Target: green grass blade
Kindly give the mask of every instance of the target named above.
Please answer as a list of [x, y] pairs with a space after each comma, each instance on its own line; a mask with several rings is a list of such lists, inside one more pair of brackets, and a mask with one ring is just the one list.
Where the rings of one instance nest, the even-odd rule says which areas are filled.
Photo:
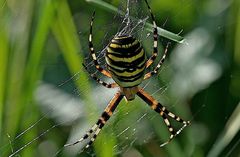
[[[21, 95], [19, 102], [22, 110], [15, 118], [22, 119], [19, 116], [26, 118], [25, 116], [29, 116], [29, 118], [25, 119], [23, 123], [19, 122], [20, 128], [28, 128], [32, 123], [33, 121], [37, 120], [39, 115], [37, 109], [31, 109], [33, 108], [28, 106], [33, 105], [33, 103], [29, 103], [29, 100], [32, 100], [33, 95], [35, 88], [37, 82], [41, 76], [43, 70], [43, 66], [41, 66], [42, 57], [44, 52], [44, 48], [50, 29], [51, 22], [54, 14], [54, 10], [52, 6], [52, 1], [50, 0], [42, 0], [44, 1], [39, 1], [39, 3], [33, 3], [30, 5], [38, 4], [40, 9], [40, 10], [37, 22], [36, 29], [34, 32], [32, 40], [30, 47], [30, 50], [28, 58], [25, 63], [26, 65], [24, 73], [24, 78], [22, 81], [23, 87], [22, 85], [22, 90], [23, 92], [20, 91]], [[35, 128], [25, 135], [22, 141], [25, 145], [27, 143], [37, 136], [38, 136], [37, 128]], [[23, 149], [23, 152], [21, 152], [22, 156], [34, 156], [35, 150], [31, 148], [27, 147]], [[35, 144], [31, 144], [31, 147], [35, 147]], [[31, 113], [31, 115], [28, 114]]]
[[[84, 97], [85, 98], [83, 98], [86, 104], [85, 107], [87, 112], [91, 117], [89, 115], [88, 119], [92, 119], [93, 114], [89, 114], [92, 113], [98, 113], [95, 104], [92, 99], [91, 90], [90, 83], [88, 80], [88, 75], [82, 67], [83, 60], [82, 51], [81, 47], [80, 42], [77, 37], [77, 32], [73, 22], [72, 16], [67, 1], [63, 0], [59, 4], [55, 6], [58, 9], [56, 21], [55, 19], [52, 29], [55, 37], [61, 49], [66, 62], [72, 74], [73, 75], [77, 73], [79, 73], [79, 77], [75, 82], [78, 88], [81, 92]], [[116, 140], [110, 140], [114, 142], [110, 142], [104, 145], [100, 144], [100, 145], [96, 144], [96, 152], [97, 156], [102, 157], [113, 157], [113, 152], [110, 151], [116, 143], [114, 141]], [[102, 137], [98, 137], [97, 141], [102, 143], [102, 141], [110, 137], [106, 136], [102, 131], [101, 136]], [[91, 121], [92, 125], [94, 123], [96, 119], [93, 121]], [[89, 92], [84, 92], [87, 88]], [[94, 115], [97, 119], [99, 115]], [[101, 151], [103, 150], [108, 150], [107, 154], [106, 151]], [[112, 139], [114, 138], [113, 136]]]
[[0, 143], [3, 143], [3, 123], [4, 105], [4, 99], [6, 92], [6, 82], [7, 70], [8, 58], [9, 50], [7, 36], [5, 32], [3, 31], [4, 29], [3, 27], [0, 31], [0, 64], [1, 62], [0, 71]]
[[[86, 0], [87, 2], [92, 3], [97, 6], [101, 8], [112, 12], [115, 13], [119, 11], [117, 8], [110, 4], [101, 0]], [[119, 13], [123, 15], [124, 13], [125, 12], [121, 12]]]
[[231, 141], [238, 132], [239, 132], [240, 128], [240, 103], [239, 103], [231, 116], [228, 121], [223, 131], [220, 135], [210, 151], [209, 152], [207, 156], [208, 157], [218, 157], [220, 154], [226, 147]]
[[[51, 0], [44, 0], [46, 1], [41, 1], [41, 6], [42, 8], [41, 13], [39, 16], [39, 20], [35, 33], [31, 47], [29, 60], [26, 72], [27, 77], [29, 80], [28, 84], [30, 89], [33, 88], [34, 85], [36, 81], [39, 76], [40, 65], [43, 53], [44, 53], [43, 49], [45, 45], [50, 29], [50, 28], [54, 13], [54, 9]], [[30, 84], [29, 86], [29, 82], [34, 84]], [[31, 89], [30, 92], [32, 92]]]
[[[84, 91], [85, 89], [89, 89], [90, 91], [90, 84], [88, 80], [88, 76], [84, 69], [82, 68], [82, 64], [84, 60], [83, 58], [80, 42], [77, 35], [78, 35], [77, 31], [75, 27], [71, 13], [68, 5], [66, 1], [62, 0], [61, 2], [56, 3], [55, 7], [57, 11], [57, 15], [53, 23], [52, 28], [53, 33], [56, 39], [61, 50], [67, 65], [72, 75], [79, 73], [79, 78], [74, 81], [76, 85], [80, 91]], [[89, 95], [85, 93], [83, 93], [84, 97], [88, 97], [90, 99]]]

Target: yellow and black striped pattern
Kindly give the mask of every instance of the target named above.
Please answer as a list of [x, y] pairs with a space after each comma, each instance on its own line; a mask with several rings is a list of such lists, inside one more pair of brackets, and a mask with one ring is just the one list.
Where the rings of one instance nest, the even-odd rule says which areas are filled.
[[144, 73], [145, 75], [146, 62], [147, 60], [145, 52], [143, 48], [138, 40], [131, 36], [118, 36], [114, 38], [113, 38], [107, 48], [106, 55], [106, 59], [107, 67], [112, 76], [112, 77], [117, 84], [121, 87], [133, 87], [138, 85], [143, 81]]
[[[88, 132], [75, 142], [64, 145], [66, 146], [71, 146], [84, 141], [89, 140], [85, 148], [89, 148], [89, 147], [95, 140], [103, 127], [110, 118], [122, 99], [125, 98], [128, 100], [133, 100], [136, 94], [143, 100], [154, 110], [162, 117], [164, 122], [168, 128], [170, 135], [169, 139], [167, 141], [160, 145], [161, 147], [168, 144], [174, 137], [181, 133], [181, 132], [186, 126], [190, 125], [190, 121], [186, 121], [180, 118], [180, 117], [169, 111], [159, 102], [155, 99], [148, 93], [144, 91], [144, 89], [137, 86], [144, 80], [149, 78], [158, 72], [166, 57], [169, 43], [167, 46], [162, 57], [153, 71], [151, 71], [145, 74], [145, 69], [152, 65], [156, 58], [158, 54], [158, 41], [157, 43], [158, 35], [157, 26], [153, 15], [150, 7], [147, 0], [145, 0], [153, 21], [153, 50], [152, 55], [147, 61], [146, 55], [139, 41], [135, 38], [129, 35], [119, 35], [113, 38], [109, 44], [107, 48], [106, 53], [107, 70], [100, 66], [94, 50], [92, 39], [92, 29], [95, 12], [93, 13], [91, 22], [90, 23], [89, 46], [90, 53], [96, 68], [101, 73], [106, 76], [114, 79], [115, 83], [106, 83], [100, 79], [94, 74], [90, 74], [92, 78], [105, 87], [110, 88], [119, 87], [120, 89], [108, 104], [104, 111], [96, 123], [92, 127]], [[173, 128], [170, 122], [170, 118], [174, 120], [183, 124], [183, 125], [180, 129], [176, 130]], [[87, 71], [87, 68], [84, 64], [84, 66]]]

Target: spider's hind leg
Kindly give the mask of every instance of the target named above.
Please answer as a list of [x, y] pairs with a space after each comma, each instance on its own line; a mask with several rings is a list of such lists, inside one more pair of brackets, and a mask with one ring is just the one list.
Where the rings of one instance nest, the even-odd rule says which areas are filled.
[[75, 142], [67, 144], [64, 145], [64, 147], [72, 146], [81, 142], [89, 138], [90, 136], [91, 138], [91, 135], [95, 133], [98, 127], [98, 126], [96, 123], [86, 134], [81, 137], [83, 138], [81, 138]]
[[[163, 118], [164, 122], [167, 126], [170, 133], [170, 135], [169, 140], [162, 144], [161, 143], [161, 147], [169, 143], [176, 135], [180, 134], [180, 133], [184, 128], [190, 124], [190, 121], [186, 121], [182, 119], [178, 116], [169, 111], [163, 106], [155, 99], [141, 88], [139, 88], [137, 95], [141, 98], [154, 110], [158, 113], [159, 113], [162, 118]], [[175, 131], [173, 127], [172, 127], [170, 122], [168, 118], [169, 117], [170, 117], [178, 122], [182, 123], [183, 125], [179, 130]]]
[[117, 92], [107, 106], [101, 116], [93, 127], [84, 135], [80, 139], [75, 142], [63, 145], [66, 147], [71, 146], [72, 146], [79, 143], [84, 141], [85, 140], [90, 139], [90, 140], [87, 144], [85, 148], [87, 148], [94, 142], [101, 130], [105, 124], [109, 119], [120, 102], [122, 100], [123, 96], [120, 92]]

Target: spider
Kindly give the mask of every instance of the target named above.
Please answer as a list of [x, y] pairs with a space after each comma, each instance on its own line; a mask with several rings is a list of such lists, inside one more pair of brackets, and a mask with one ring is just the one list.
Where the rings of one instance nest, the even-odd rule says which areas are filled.
[[[90, 53], [94, 63], [96, 69], [104, 75], [114, 80], [114, 83], [107, 83], [98, 78], [95, 74], [91, 74], [88, 70], [86, 66], [83, 64], [85, 68], [88, 72], [92, 78], [100, 84], [107, 88], [119, 88], [118, 92], [113, 97], [96, 123], [82, 138], [73, 143], [66, 144], [65, 146], [71, 146], [88, 139], [89, 141], [85, 147], [88, 148], [95, 140], [97, 136], [106, 123], [112, 115], [117, 106], [124, 97], [128, 102], [134, 99], [136, 95], [146, 102], [152, 109], [159, 113], [168, 128], [170, 134], [169, 139], [164, 143], [160, 145], [163, 146], [167, 144], [177, 135], [188, 125], [190, 124], [190, 121], [186, 121], [181, 118], [168, 110], [142, 88], [138, 86], [145, 80], [156, 74], [165, 60], [167, 53], [169, 43], [166, 47], [163, 55], [154, 70], [149, 72], [145, 73], [146, 69], [150, 67], [155, 60], [158, 54], [158, 49], [157, 51], [158, 43], [158, 32], [156, 23], [150, 7], [147, 0], [145, 2], [151, 15], [153, 23], [153, 50], [152, 55], [148, 60], [144, 50], [139, 41], [134, 37], [128, 33], [124, 33], [122, 32], [115, 35], [108, 45], [106, 51], [105, 57], [107, 69], [101, 67], [96, 56], [92, 40], [92, 28], [95, 15], [95, 10], [93, 13], [92, 18], [90, 23], [89, 46]], [[170, 122], [169, 117], [184, 125], [177, 131], [175, 131]]]

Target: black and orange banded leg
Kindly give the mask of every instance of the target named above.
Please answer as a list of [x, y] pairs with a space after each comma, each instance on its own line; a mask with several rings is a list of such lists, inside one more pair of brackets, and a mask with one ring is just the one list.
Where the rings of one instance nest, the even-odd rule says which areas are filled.
[[101, 130], [112, 115], [114, 111], [120, 102], [122, 100], [123, 96], [120, 92], [117, 92], [107, 106], [101, 116], [96, 123], [83, 137], [76, 141], [76, 142], [64, 145], [65, 147], [74, 145], [88, 139], [90, 139], [90, 140], [86, 146], [85, 148], [87, 148], [94, 142]]
[[117, 83], [107, 83], [98, 78], [95, 74], [91, 74], [89, 70], [87, 68], [85, 64], [82, 64], [83, 66], [92, 78], [98, 83], [102, 85], [107, 88], [113, 88], [118, 87]]
[[145, 0], [146, 3], [148, 7], [149, 12], [150, 12], [153, 23], [153, 37], [154, 41], [153, 46], [153, 51], [152, 55], [148, 60], [146, 63], [146, 68], [147, 68], [153, 63], [156, 58], [158, 54], [158, 49], [157, 51], [158, 45], [158, 41], [157, 43], [158, 39], [158, 32], [157, 27], [154, 16], [150, 7], [147, 1], [148, 0]]
[[97, 60], [97, 59], [94, 48], [92, 40], [93, 39], [92, 30], [93, 26], [93, 22], [95, 14], [95, 12], [94, 10], [90, 24], [90, 28], [89, 41], [89, 48], [91, 55], [92, 58], [95, 65], [96, 69], [104, 75], [111, 78], [111, 74], [103, 68], [102, 68]]
[[[170, 135], [169, 140], [162, 144], [160, 145], [163, 146], [167, 144], [177, 135], [188, 125], [190, 124], [190, 121], [186, 121], [177, 116], [171, 112], [169, 111], [163, 106], [155, 99], [141, 88], [139, 86], [139, 91], [137, 93], [138, 96], [142, 99], [154, 110], [158, 113], [159, 113], [162, 118], [163, 118], [164, 122], [167, 126], [170, 133]], [[183, 126], [177, 131], [175, 131], [171, 125], [170, 121], [169, 121], [168, 117], [170, 117], [175, 120], [183, 124]]]
[[154, 70], [149, 72], [145, 74], [144, 79], [145, 80], [158, 73], [158, 71], [163, 63], [164, 63], [168, 50], [168, 48], [170, 44], [171, 43], [168, 43], [165, 49], [164, 53], [162, 57], [155, 68], [154, 69]]

